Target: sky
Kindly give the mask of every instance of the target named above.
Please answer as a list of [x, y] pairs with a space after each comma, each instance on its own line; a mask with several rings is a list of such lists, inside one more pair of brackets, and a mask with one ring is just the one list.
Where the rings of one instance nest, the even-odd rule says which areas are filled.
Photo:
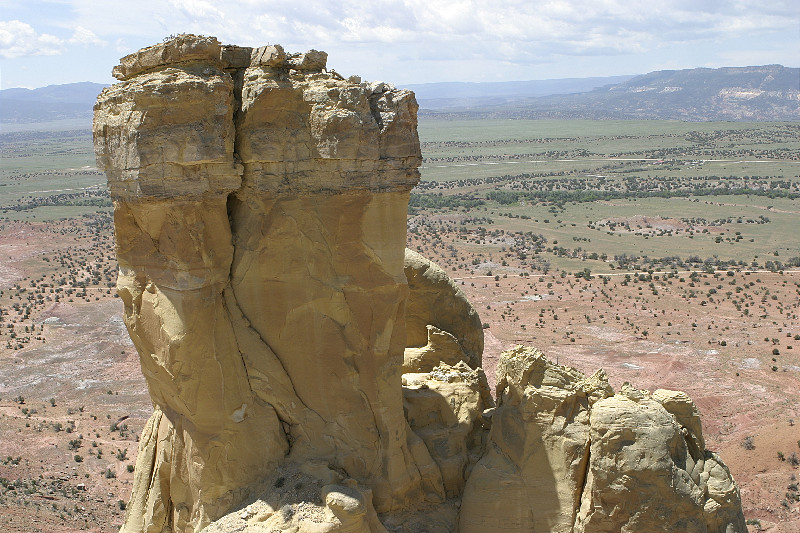
[[189, 33], [217, 36], [221, 42], [249, 46], [281, 43], [288, 52], [301, 52], [313, 48], [329, 53], [328, 67], [346, 76], [358, 73], [363, 79], [388, 81], [396, 85], [451, 81], [515, 81], [638, 74], [656, 70], [773, 64], [795, 67], [800, 66], [800, 10], [794, 0], [305, 0], [0, 0], [0, 88], [33, 87], [85, 81], [112, 83], [111, 70], [119, 58], [174, 34]]

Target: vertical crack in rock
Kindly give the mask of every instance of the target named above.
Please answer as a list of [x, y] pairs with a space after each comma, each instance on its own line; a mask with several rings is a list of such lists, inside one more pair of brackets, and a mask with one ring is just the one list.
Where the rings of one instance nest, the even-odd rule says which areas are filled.
[[[268, 368], [268, 372], [259, 372], [258, 365], [248, 364], [246, 354], [241, 348], [237, 350], [241, 356], [243, 365], [247, 372], [249, 385], [256, 395], [261, 395], [262, 399], [274, 407], [285, 420], [291, 423], [298, 423], [301, 417], [296, 414], [298, 404], [304, 409], [309, 409], [295, 393], [291, 378], [280, 360], [274, 353], [263, 337], [252, 326], [239, 307], [234, 290], [229, 287], [224, 290], [224, 303], [233, 327], [238, 346], [251, 343], [242, 338], [247, 335], [255, 339], [258, 346], [259, 363]], [[273, 383], [278, 382], [278, 391], [272, 384], [265, 388], [261, 387], [254, 388], [250, 380], [255, 380], [268, 378]], [[292, 402], [296, 403], [294, 407], [290, 407]]]
[[591, 440], [588, 440], [585, 445], [585, 451], [578, 470], [578, 481], [579, 489], [574, 498], [572, 518], [571, 529], [574, 530], [578, 514], [581, 510], [583, 506], [583, 500], [589, 480], [589, 471], [591, 455]]

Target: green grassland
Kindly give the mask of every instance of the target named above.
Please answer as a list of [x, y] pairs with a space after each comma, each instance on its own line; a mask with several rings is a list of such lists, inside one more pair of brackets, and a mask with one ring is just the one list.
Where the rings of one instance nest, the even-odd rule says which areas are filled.
[[[552, 264], [584, 262], [595, 254], [606, 257], [593, 266], [603, 272], [626, 264], [612, 259], [622, 255], [638, 258], [627, 267], [653, 265], [648, 259], [669, 257], [711, 259], [746, 267], [791, 264], [790, 259], [800, 256], [800, 241], [795, 237], [800, 224], [800, 123], [692, 123], [668, 121], [439, 120], [423, 117], [419, 129], [423, 152], [422, 181], [412, 195], [411, 216], [432, 216], [455, 212], [464, 218], [458, 232], [500, 231], [542, 236], [537, 246]], [[12, 220], [56, 220], [111, 210], [103, 175], [96, 170], [89, 130], [56, 128], [50, 131], [13, 131], [0, 134], [0, 217]], [[462, 233], [463, 245], [478, 248], [496, 246], [487, 241], [477, 244]]]
[[110, 209], [106, 186], [105, 176], [96, 169], [91, 136], [91, 132], [85, 129], [72, 130], [34, 131], [17, 131], [0, 134], [0, 215], [13, 220], [51, 220], [77, 217]]
[[800, 125], [793, 123], [693, 123], [666, 121], [580, 121], [526, 120], [448, 121], [423, 117], [419, 129], [424, 159], [422, 174], [424, 181], [454, 181], [525, 173], [548, 174], [614, 173], [635, 176], [643, 173], [663, 178], [678, 171], [687, 176], [712, 175], [716, 173], [738, 176], [752, 175], [782, 177], [797, 173], [800, 147]]
[[[542, 120], [447, 121], [424, 118], [419, 125], [423, 152], [422, 182], [412, 194], [410, 218], [461, 214], [458, 227], [444, 225], [433, 230], [453, 233], [467, 249], [488, 254], [510, 248], [535, 253], [528, 261], [534, 266], [547, 263], [553, 268], [584, 268], [588, 258], [599, 273], [621, 268], [755, 268], [779, 269], [800, 267], [800, 240], [795, 236], [800, 226], [800, 123], [691, 123], [664, 121], [556, 121]], [[502, 230], [506, 240], [474, 239], [473, 235]], [[529, 235], [538, 236], [535, 245]]]

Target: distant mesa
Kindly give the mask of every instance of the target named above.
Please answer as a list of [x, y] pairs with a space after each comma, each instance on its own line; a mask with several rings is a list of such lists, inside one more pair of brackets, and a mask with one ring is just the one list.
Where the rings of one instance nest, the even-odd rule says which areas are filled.
[[12, 88], [0, 91], [0, 123], [25, 123], [46, 122], [69, 119], [86, 119], [87, 128], [92, 116], [92, 108], [98, 92], [107, 85], [89, 82], [81, 82], [61, 85], [52, 85], [35, 89]]
[[529, 95], [505, 96], [488, 93], [454, 102], [439, 99], [422, 102], [422, 114], [452, 118], [583, 119], [718, 121], [800, 121], [800, 69], [778, 65], [749, 67], [703, 68], [653, 72], [574, 94]]

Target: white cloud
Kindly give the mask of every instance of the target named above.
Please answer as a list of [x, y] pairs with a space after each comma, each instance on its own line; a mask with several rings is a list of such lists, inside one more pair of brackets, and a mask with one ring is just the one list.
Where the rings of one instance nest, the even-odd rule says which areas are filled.
[[344, 43], [421, 43], [420, 49], [434, 54], [441, 47], [455, 46], [466, 56], [490, 57], [513, 50], [542, 56], [640, 53], [670, 43], [705, 40], [733, 33], [744, 34], [796, 27], [798, 16], [789, 0], [773, 0], [767, 8], [761, 0], [660, 0], [656, 2], [621, 0], [546, 0], [540, 3], [523, 0], [375, 0], [366, 3], [360, 0], [216, 0], [140, 0], [133, 9], [128, 2], [96, 2], [92, 0], [71, 0], [78, 17], [75, 22], [110, 40], [125, 36], [159, 40], [171, 33], [191, 32], [217, 36], [223, 41], [254, 45], [275, 41], [288, 46], [340, 46]]
[[132, 51], [129, 46], [123, 38], [118, 38], [114, 43], [114, 49], [119, 53], [124, 53], [126, 54]]
[[221, 11], [209, 2], [205, 0], [169, 0], [169, 4], [183, 13], [190, 18], [195, 20], [209, 18], [225, 18], [224, 12]]
[[72, 37], [67, 41], [71, 44], [94, 45], [103, 45], [107, 43], [98, 37], [94, 32], [79, 25], [75, 30]]
[[27, 56], [46, 55], [59, 55], [65, 52], [65, 45], [103, 45], [106, 43], [90, 30], [81, 26], [76, 27], [72, 36], [67, 39], [62, 39], [54, 35], [43, 33], [39, 33], [29, 24], [16, 20], [0, 21], [0, 57], [7, 59], [13, 59]]
[[37, 33], [31, 25], [17, 20], [0, 21], [0, 57], [10, 59], [34, 55], [59, 55], [63, 49], [63, 41], [54, 35]]
[[644, 0], [492, 0], [336, 0], [139, 0], [135, 1], [56, 0], [67, 7], [54, 18], [13, 12], [5, 16], [18, 20], [0, 25], [0, 57], [18, 57], [28, 54], [56, 54], [72, 45], [84, 45], [84, 52], [101, 47], [112, 57], [116, 53], [123, 55], [160, 41], [169, 34], [192, 33], [217, 36], [222, 42], [251, 46], [279, 43], [292, 52], [315, 48], [327, 51], [333, 68], [396, 80], [455, 79], [530, 79], [539, 77], [641, 72], [673, 58], [684, 66], [726, 62], [723, 51], [738, 43], [737, 49], [761, 50], [766, 58], [772, 49], [799, 52], [796, 32], [800, 19], [794, 0], [666, 0], [651, 2]]

